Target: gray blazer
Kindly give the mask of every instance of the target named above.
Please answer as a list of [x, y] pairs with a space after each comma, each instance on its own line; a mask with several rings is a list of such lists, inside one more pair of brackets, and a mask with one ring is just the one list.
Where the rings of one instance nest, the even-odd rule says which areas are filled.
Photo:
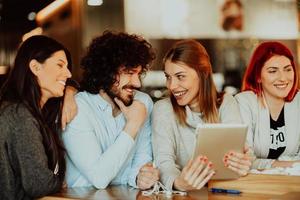
[[[172, 189], [176, 177], [180, 175], [181, 171], [193, 154], [196, 143], [195, 129], [198, 123], [204, 123], [201, 119], [200, 113], [192, 112], [188, 106], [186, 106], [187, 118], [187, 122], [189, 126], [181, 126], [178, 121], [173, 111], [172, 105], [169, 98], [167, 98], [157, 102], [154, 106], [152, 116], [153, 146], [154, 160], [160, 171], [161, 179], [162, 183], [169, 189]], [[241, 123], [241, 120], [237, 104], [234, 98], [230, 95], [226, 94], [222, 103], [219, 109], [219, 116], [222, 123]]]
[[[270, 114], [268, 108], [263, 106], [258, 99], [255, 93], [251, 91], [246, 91], [236, 95], [235, 97], [238, 103], [240, 110], [243, 122], [248, 124], [247, 143], [254, 153], [255, 156], [257, 157], [252, 166], [252, 168], [261, 169], [265, 169], [270, 168], [274, 160], [266, 159], [268, 155], [269, 151], [269, 147], [271, 143], [270, 130]], [[284, 111], [285, 121], [285, 128], [286, 132], [287, 144], [286, 148], [282, 155], [283, 156], [287, 156], [294, 157], [299, 155], [300, 139], [300, 96], [299, 91], [292, 102], [286, 102]]]

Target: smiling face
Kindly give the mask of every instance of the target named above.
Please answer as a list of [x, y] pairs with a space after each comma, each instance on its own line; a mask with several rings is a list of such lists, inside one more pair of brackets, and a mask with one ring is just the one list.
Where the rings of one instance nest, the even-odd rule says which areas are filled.
[[55, 97], [59, 97], [63, 96], [64, 92], [64, 90], [67, 78], [71, 78], [71, 73], [67, 67], [68, 63], [65, 52], [64, 53], [63, 49], [52, 54], [52, 56], [47, 59], [46, 59], [44, 63], [40, 63], [36, 60], [32, 60], [30, 63], [30, 67], [32, 71], [37, 77], [39, 85], [41, 89], [42, 97], [42, 104], [46, 102], [49, 98]]
[[200, 81], [198, 75], [194, 69], [180, 62], [174, 63], [168, 60], [165, 63], [165, 67], [166, 85], [167, 87], [175, 98], [178, 104], [181, 106], [189, 105], [191, 107], [197, 107], [198, 103], [198, 99], [199, 85]]
[[140, 88], [141, 87], [141, 83], [140, 76], [142, 73], [142, 68], [143, 67], [139, 66], [138, 67], [127, 69], [125, 67], [121, 67], [119, 71], [119, 74], [116, 81], [111, 88], [109, 92], [108, 90], [107, 93], [113, 100], [115, 98], [113, 97], [117, 97], [127, 106], [131, 105], [133, 101], [135, 90]]
[[287, 57], [283, 56], [275, 55], [276, 56], [272, 56], [269, 60], [267, 60], [262, 68], [261, 73], [261, 82], [263, 91], [267, 99], [276, 99], [283, 100], [284, 102], [284, 98], [287, 97], [293, 86], [294, 82], [294, 73], [295, 73], [290, 61]]

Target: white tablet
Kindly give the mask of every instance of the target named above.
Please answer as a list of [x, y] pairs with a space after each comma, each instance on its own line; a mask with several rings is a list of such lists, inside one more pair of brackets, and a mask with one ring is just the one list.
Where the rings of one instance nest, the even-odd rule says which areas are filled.
[[247, 125], [243, 124], [204, 124], [202, 125], [198, 125], [196, 132], [197, 137], [196, 146], [194, 153], [194, 157], [201, 155], [207, 156], [209, 161], [213, 161], [213, 167], [216, 171], [216, 174], [211, 179], [234, 179], [239, 178], [239, 175], [225, 167], [223, 162], [223, 158], [226, 153], [231, 150], [238, 152], [243, 152], [243, 150], [246, 138], [247, 130]]

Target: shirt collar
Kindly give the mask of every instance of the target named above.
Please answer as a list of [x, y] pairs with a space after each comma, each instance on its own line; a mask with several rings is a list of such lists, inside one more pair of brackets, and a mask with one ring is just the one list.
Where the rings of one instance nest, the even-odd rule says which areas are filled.
[[201, 113], [193, 112], [190, 108], [189, 106], [185, 106], [186, 113], [187, 117], [186, 115], [186, 121], [188, 125], [194, 128], [196, 128], [198, 124], [202, 124], [204, 123], [201, 117], [202, 117], [202, 114]]
[[93, 101], [96, 105], [98, 105], [101, 110], [104, 111], [108, 108], [111, 107], [109, 108], [113, 107], [99, 94], [90, 94]]

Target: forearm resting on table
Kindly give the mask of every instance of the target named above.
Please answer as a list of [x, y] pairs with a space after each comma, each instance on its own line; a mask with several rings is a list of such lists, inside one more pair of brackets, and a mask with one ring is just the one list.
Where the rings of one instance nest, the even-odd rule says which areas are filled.
[[292, 165], [296, 163], [300, 163], [300, 160], [294, 161], [282, 161], [276, 160], [272, 163], [272, 167], [284, 167], [282, 168], [287, 167], [292, 167]]

